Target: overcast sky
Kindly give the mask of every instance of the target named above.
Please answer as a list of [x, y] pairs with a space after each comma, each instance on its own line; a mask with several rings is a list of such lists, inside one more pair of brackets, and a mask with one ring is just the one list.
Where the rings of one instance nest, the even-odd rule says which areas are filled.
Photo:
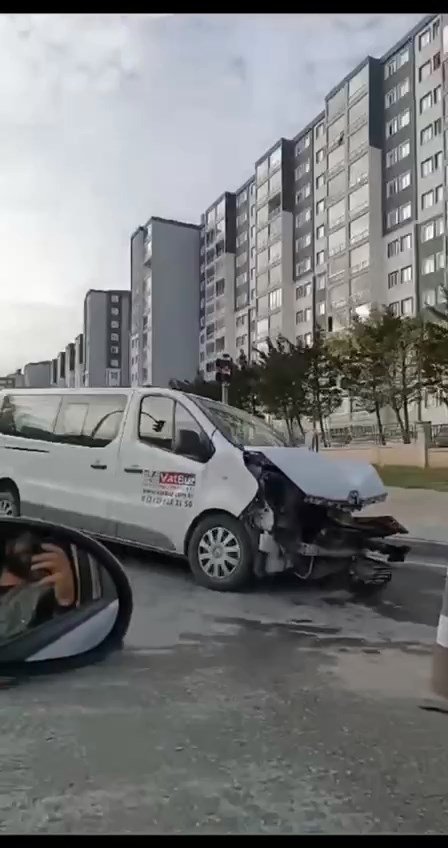
[[0, 29], [0, 376], [32, 360], [51, 358], [82, 330], [82, 303], [87, 288], [129, 288], [129, 235], [153, 214], [197, 222], [202, 211], [225, 189], [233, 190], [251, 174], [254, 162], [279, 136], [292, 137], [323, 108], [325, 94], [366, 55], [380, 56], [423, 15], [180, 15], [155, 16], [123, 15], [1, 15]]

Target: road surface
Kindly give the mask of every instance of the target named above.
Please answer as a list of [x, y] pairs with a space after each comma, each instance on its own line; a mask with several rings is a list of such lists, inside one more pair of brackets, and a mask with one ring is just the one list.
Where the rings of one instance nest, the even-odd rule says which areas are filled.
[[427, 693], [427, 681], [444, 577], [443, 570], [416, 566], [400, 568], [380, 600], [361, 604], [341, 589], [312, 590], [289, 578], [247, 594], [221, 595], [196, 587], [183, 565], [122, 554], [134, 589], [135, 612], [124, 650], [100, 664], [62, 675], [35, 679], [0, 693], [1, 744], [0, 832], [99, 833], [446, 833], [448, 826], [448, 716], [419, 710], [419, 697]]

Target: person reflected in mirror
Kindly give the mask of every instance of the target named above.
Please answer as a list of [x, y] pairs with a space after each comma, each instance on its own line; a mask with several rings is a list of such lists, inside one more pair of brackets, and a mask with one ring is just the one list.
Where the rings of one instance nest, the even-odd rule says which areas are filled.
[[74, 573], [69, 556], [62, 548], [52, 543], [41, 543], [28, 533], [24, 533], [5, 542], [0, 560], [0, 638], [5, 638], [30, 627], [35, 627], [73, 608], [76, 603], [76, 589]]

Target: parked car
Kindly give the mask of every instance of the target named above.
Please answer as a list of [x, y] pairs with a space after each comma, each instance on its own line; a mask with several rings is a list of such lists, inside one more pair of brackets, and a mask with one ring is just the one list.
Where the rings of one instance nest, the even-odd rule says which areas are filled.
[[441, 426], [436, 435], [433, 441], [434, 446], [440, 448], [448, 448], [448, 425], [441, 425]]
[[261, 576], [290, 569], [305, 581], [343, 570], [358, 584], [381, 584], [390, 579], [389, 561], [403, 558], [405, 552], [384, 541], [386, 537], [405, 530], [389, 517], [355, 519], [351, 513], [386, 498], [386, 490], [376, 470], [367, 463], [331, 459], [302, 447], [289, 447], [278, 433], [257, 417], [218, 402], [169, 389], [140, 387], [131, 389], [63, 389], [0, 391], [0, 511], [3, 515], [35, 517], [83, 530], [106, 540], [163, 551], [168, 554], [186, 556], [197, 581], [213, 589], [232, 590], [244, 586], [254, 574]]

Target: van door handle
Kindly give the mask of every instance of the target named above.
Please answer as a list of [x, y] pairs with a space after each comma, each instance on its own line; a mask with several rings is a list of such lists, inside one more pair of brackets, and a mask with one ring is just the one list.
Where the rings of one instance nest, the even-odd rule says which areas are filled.
[[102, 464], [99, 462], [94, 462], [96, 463], [92, 463], [90, 467], [95, 470], [103, 470], [107, 469], [107, 465], [106, 464]]
[[124, 470], [126, 473], [137, 474], [141, 474], [143, 473], [143, 469], [137, 466], [132, 466], [130, 467], [125, 467]]

